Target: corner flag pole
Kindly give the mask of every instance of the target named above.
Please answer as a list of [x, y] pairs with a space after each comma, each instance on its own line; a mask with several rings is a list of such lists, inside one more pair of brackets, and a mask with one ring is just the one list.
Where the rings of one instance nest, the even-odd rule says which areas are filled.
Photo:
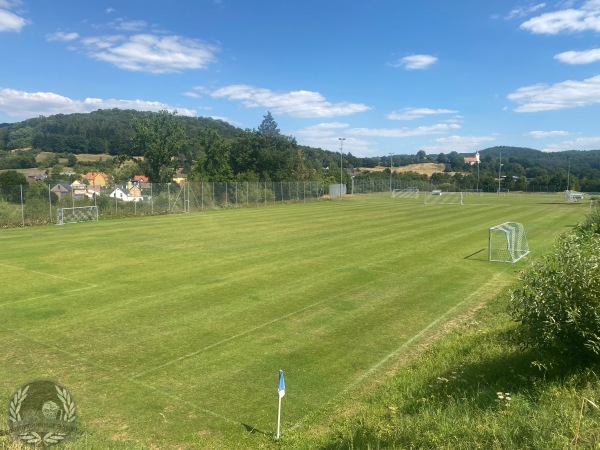
[[279, 373], [278, 398], [279, 396], [278, 405], [278, 410], [277, 429], [276, 438], [279, 439], [280, 437], [280, 429], [281, 407], [281, 400], [285, 394], [285, 387], [283, 371], [279, 369]]

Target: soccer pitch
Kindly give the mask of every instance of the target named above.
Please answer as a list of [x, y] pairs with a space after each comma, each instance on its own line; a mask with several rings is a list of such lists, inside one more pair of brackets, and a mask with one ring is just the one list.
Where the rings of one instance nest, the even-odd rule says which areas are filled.
[[[352, 394], [384, 379], [406, 353], [441, 329], [448, 321], [501, 292], [517, 278], [517, 270], [549, 249], [556, 234], [570, 230], [590, 210], [586, 203], [563, 203], [563, 199], [524, 194], [469, 196], [463, 205], [425, 205], [420, 199], [391, 199], [388, 194], [350, 196], [337, 201], [214, 211], [196, 214], [151, 217], [36, 228], [0, 230], [0, 342], [0, 404], [7, 404], [14, 390], [29, 380], [48, 377], [68, 387], [78, 405], [79, 417], [85, 428], [106, 437], [165, 448], [220, 442], [231, 447], [264, 445], [276, 428], [278, 369], [283, 369], [287, 386], [282, 412], [282, 432], [305, 432], [351, 401]], [[507, 221], [523, 223], [532, 254], [517, 264], [489, 263], [487, 259], [488, 228]]]

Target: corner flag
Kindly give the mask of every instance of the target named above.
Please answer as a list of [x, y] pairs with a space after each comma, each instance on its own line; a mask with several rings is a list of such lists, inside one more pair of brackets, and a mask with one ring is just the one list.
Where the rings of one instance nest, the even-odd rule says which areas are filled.
[[279, 398], [282, 398], [285, 394], [285, 387], [283, 371], [281, 370], [279, 370], [279, 383], [278, 388]]

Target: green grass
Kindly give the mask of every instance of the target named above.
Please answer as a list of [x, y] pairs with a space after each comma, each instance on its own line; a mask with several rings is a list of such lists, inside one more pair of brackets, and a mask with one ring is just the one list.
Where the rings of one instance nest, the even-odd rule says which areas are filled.
[[271, 446], [277, 411], [277, 370], [284, 369], [287, 395], [283, 400], [282, 429], [297, 440], [342, 408], [352, 408], [354, 392], [368, 391], [375, 381], [384, 380], [405, 354], [437, 333], [446, 322], [505, 290], [526, 262], [514, 265], [486, 262], [487, 228], [505, 221], [523, 222], [533, 256], [548, 250], [555, 235], [573, 227], [589, 209], [585, 204], [565, 204], [558, 198], [514, 194], [509, 196], [468, 197], [465, 205], [424, 205], [418, 200], [392, 200], [386, 195], [358, 196], [338, 201], [219, 211], [197, 214], [106, 221], [74, 225], [4, 230], [0, 232], [0, 317], [0, 399], [7, 402], [15, 389], [27, 380], [43, 377], [54, 379], [71, 389], [89, 439], [105, 439], [161, 448], [222, 446], [231, 448]]

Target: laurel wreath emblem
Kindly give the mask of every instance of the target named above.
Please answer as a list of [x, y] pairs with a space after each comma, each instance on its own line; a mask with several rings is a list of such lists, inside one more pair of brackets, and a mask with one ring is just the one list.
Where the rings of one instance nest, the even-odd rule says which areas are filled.
[[[65, 439], [69, 434], [61, 431], [52, 431], [45, 433], [41, 433], [34, 431], [26, 431], [24, 432], [16, 433], [20, 440], [28, 444], [33, 445], [43, 444], [48, 445], [59, 443]], [[60, 420], [70, 423], [74, 423], [76, 416], [76, 412], [75, 403], [67, 390], [55, 384], [57, 395], [62, 404], [62, 410], [60, 416]], [[11, 399], [9, 406], [9, 421], [15, 426], [19, 424], [22, 420], [21, 413], [20, 415], [22, 405], [27, 396], [30, 385], [26, 385], [18, 390]]]

